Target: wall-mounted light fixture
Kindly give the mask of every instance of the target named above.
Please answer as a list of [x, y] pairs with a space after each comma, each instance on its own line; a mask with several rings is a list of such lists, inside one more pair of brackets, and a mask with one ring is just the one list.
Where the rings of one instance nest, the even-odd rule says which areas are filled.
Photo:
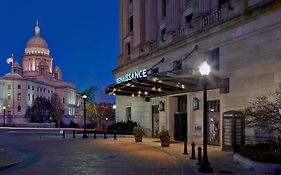
[[193, 102], [193, 110], [199, 110], [199, 99], [196, 97], [194, 97]]
[[164, 111], [165, 109], [165, 103], [162, 101], [160, 101], [159, 104], [159, 111]]

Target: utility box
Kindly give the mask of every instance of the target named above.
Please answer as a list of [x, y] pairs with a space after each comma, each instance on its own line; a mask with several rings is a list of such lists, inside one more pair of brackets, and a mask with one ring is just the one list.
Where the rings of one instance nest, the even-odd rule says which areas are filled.
[[235, 152], [239, 151], [239, 147], [245, 143], [245, 120], [241, 112], [237, 111], [228, 111], [224, 113], [222, 119], [223, 117], [222, 125], [223, 129], [222, 138], [222, 150], [225, 151], [231, 151]]

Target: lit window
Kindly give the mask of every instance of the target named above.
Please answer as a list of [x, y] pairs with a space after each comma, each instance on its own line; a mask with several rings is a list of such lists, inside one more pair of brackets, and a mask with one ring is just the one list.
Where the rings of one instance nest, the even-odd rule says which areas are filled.
[[8, 93], [7, 97], [10, 101], [11, 97], [11, 95], [12, 94]]
[[11, 84], [8, 84], [8, 89], [11, 89]]
[[21, 93], [18, 93], [17, 95], [17, 99], [18, 101], [21, 100]]

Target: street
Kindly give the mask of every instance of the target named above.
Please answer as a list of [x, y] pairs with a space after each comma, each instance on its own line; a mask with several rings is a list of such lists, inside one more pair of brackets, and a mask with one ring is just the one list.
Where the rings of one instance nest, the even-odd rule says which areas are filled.
[[69, 134], [64, 140], [57, 132], [41, 132], [37, 133], [29, 131], [1, 131], [0, 136], [0, 148], [6, 150], [12, 150], [23, 157], [22, 161], [18, 164], [6, 168], [0, 169], [0, 174], [18, 175], [49, 174], [56, 175], [65, 174], [69, 175], [74, 174], [105, 174], [109, 175], [126, 174], [180, 174], [180, 168], [175, 159], [168, 154], [158, 149], [142, 144], [135, 143], [133, 138], [126, 141], [114, 140], [110, 138], [106, 140], [102, 139], [95, 139], [91, 138], [83, 140], [79, 134], [74, 140]]

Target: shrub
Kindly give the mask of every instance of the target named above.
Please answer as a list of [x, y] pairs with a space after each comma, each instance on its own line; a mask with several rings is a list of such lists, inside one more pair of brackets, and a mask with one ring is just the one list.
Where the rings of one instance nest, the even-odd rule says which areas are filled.
[[144, 131], [143, 127], [137, 126], [136, 125], [133, 129], [134, 136], [135, 135], [143, 135]]
[[281, 152], [279, 151], [275, 151], [275, 152], [271, 150], [271, 145], [268, 143], [261, 143], [263, 144], [251, 145], [245, 145], [241, 146], [240, 150], [240, 154], [251, 159], [255, 161], [269, 163], [281, 163]]
[[169, 131], [166, 129], [165, 129], [161, 130], [161, 132], [159, 134], [160, 140], [163, 141], [161, 140], [165, 141], [166, 140], [170, 140], [170, 138]]
[[133, 128], [136, 126], [138, 126], [136, 122], [130, 121], [125, 122], [121, 121], [121, 122], [114, 123], [106, 128], [109, 130], [125, 130], [133, 132]]

